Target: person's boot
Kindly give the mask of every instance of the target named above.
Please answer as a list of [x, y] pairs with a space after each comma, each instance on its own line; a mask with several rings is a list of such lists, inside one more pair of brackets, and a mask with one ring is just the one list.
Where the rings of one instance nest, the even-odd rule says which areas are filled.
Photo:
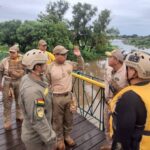
[[57, 143], [57, 150], [65, 150], [65, 145], [64, 140], [58, 140]]
[[23, 118], [16, 118], [16, 121], [22, 123], [23, 122]]
[[69, 145], [67, 146], [71, 146], [71, 147], [76, 145], [75, 141], [69, 136], [66, 136], [65, 138], [65, 142]]
[[17, 122], [21, 122], [22, 124], [23, 120], [23, 116], [22, 113], [20, 109], [16, 109], [16, 120]]
[[103, 144], [100, 148], [100, 150], [111, 150], [112, 146], [112, 140], [108, 137], [106, 135], [106, 139]]
[[7, 130], [11, 130], [11, 123], [10, 122], [6, 122], [5, 124], [4, 122], [4, 129]]

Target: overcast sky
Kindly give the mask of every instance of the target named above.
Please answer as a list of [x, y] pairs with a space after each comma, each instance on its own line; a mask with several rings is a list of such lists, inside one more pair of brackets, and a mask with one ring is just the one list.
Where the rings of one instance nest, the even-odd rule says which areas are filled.
[[[150, 0], [68, 0], [71, 6], [79, 2], [92, 4], [94, 6], [98, 7], [99, 12], [105, 8], [111, 10], [111, 16], [112, 20], [110, 25], [113, 27], [118, 28], [121, 34], [127, 34], [150, 35]], [[0, 22], [2, 22], [8, 20], [16, 19], [25, 20], [33, 20], [37, 19], [37, 16], [40, 12], [45, 10], [46, 6], [46, 4], [51, 0], [0, 0]], [[66, 14], [66, 18], [70, 18], [71, 20], [71, 10]]]

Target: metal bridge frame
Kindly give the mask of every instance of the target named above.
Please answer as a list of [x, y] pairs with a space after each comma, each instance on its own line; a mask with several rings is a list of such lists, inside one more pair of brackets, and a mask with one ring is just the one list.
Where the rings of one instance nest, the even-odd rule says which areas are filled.
[[[89, 120], [95, 119], [97, 121], [99, 129], [102, 131], [104, 131], [104, 106], [105, 96], [104, 92], [105, 86], [99, 79], [85, 74], [80, 72], [76, 73], [72, 73], [73, 77], [74, 77], [73, 84], [73, 92], [76, 97], [78, 105], [78, 111], [80, 114], [81, 115]], [[91, 94], [89, 97], [89, 93], [86, 92], [86, 88], [85, 90], [87, 84], [91, 86], [90, 91], [91, 89]], [[93, 88], [96, 87], [96, 90]], [[93, 122], [94, 124], [96, 123], [94, 122]]]

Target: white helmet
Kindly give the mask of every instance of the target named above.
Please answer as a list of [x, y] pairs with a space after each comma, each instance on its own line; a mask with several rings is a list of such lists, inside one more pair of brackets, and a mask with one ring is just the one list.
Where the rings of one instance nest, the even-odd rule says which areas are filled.
[[139, 78], [146, 79], [150, 79], [150, 54], [147, 53], [142, 51], [134, 51], [130, 53], [129, 53], [126, 58], [125, 61], [126, 65], [130, 67], [132, 67], [137, 71], [138, 75]]
[[26, 69], [32, 70], [36, 64], [45, 64], [46, 63], [48, 59], [46, 54], [42, 51], [40, 50], [34, 49], [32, 50], [31, 50], [25, 53], [24, 57], [23, 55], [22, 64], [24, 65], [28, 68]]

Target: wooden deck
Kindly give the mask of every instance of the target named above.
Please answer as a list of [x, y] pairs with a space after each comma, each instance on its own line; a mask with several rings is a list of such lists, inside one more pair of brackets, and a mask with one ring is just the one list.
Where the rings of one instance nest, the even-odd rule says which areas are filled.
[[[75, 147], [71, 148], [67, 148], [67, 150], [99, 150], [100, 148], [100, 146], [104, 140], [104, 133], [99, 131], [98, 128], [88, 121], [83, 117], [78, 114], [75, 114], [74, 117], [74, 126], [71, 135], [75, 140], [77, 144], [76, 145]], [[3, 119], [2, 121], [3, 115], [3, 111], [2, 102], [0, 102], [0, 150], [25, 150], [24, 144], [22, 142], [20, 138], [21, 132], [21, 125], [20, 123], [16, 123], [15, 116], [15, 111], [16, 110], [12, 109], [12, 130], [8, 131], [5, 131], [3, 127]]]

